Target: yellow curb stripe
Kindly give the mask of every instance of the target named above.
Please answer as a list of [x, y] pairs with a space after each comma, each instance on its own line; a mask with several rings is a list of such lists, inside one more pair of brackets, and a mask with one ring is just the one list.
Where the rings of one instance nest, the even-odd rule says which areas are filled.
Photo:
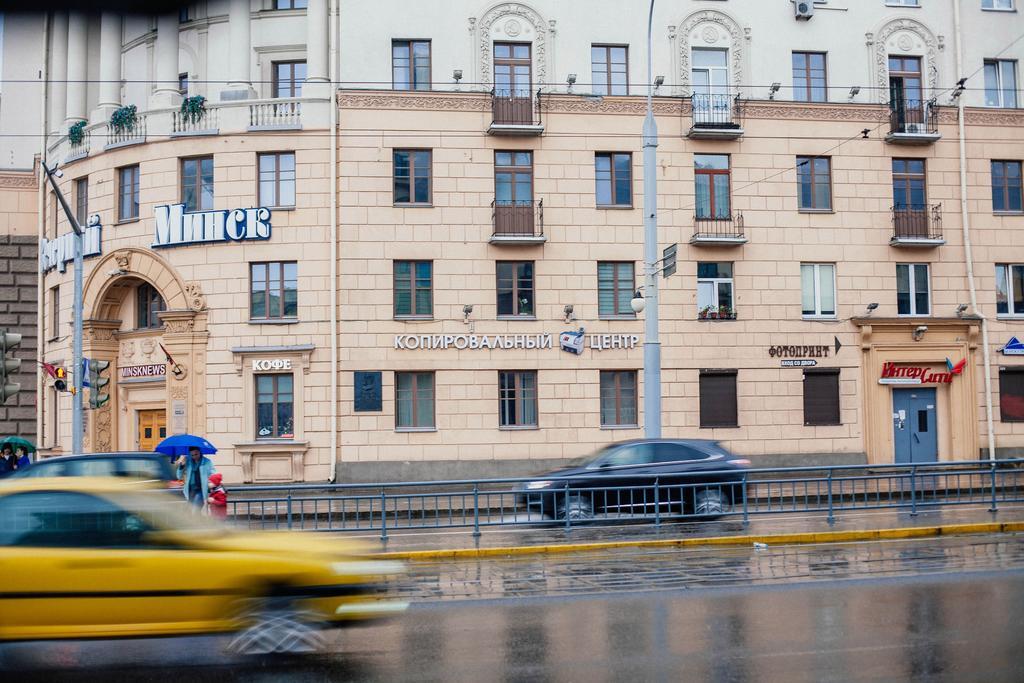
[[853, 530], [733, 536], [695, 537], [668, 539], [632, 540], [527, 546], [515, 546], [386, 552], [373, 554], [374, 558], [413, 560], [459, 559], [574, 553], [621, 548], [647, 548], [721, 546], [746, 546], [758, 543], [781, 545], [837, 543], [878, 540], [906, 539], [939, 536], [1017, 532], [1024, 531], [1024, 521], [971, 523], [869, 530]]

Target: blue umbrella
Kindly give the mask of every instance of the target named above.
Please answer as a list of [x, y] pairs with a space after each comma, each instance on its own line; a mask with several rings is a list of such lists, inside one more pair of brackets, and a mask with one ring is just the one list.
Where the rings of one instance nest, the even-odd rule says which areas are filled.
[[198, 448], [202, 454], [212, 454], [217, 452], [217, 449], [208, 441], [205, 438], [188, 434], [181, 434], [168, 437], [155, 447], [154, 451], [171, 456], [187, 455], [191, 448]]

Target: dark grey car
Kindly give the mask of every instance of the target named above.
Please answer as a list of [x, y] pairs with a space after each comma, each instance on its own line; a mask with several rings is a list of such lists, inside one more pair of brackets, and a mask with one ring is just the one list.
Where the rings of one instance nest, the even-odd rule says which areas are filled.
[[653, 514], [656, 509], [676, 514], [719, 515], [743, 496], [743, 471], [749, 467], [750, 461], [731, 453], [717, 441], [688, 439], [646, 439], [615, 443], [565, 468], [543, 475], [523, 485], [519, 495], [519, 504], [560, 519], [587, 519], [597, 515], [628, 514]]

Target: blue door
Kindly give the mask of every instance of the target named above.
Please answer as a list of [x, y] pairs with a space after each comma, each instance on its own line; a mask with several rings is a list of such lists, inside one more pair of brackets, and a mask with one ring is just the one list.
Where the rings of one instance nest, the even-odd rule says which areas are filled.
[[893, 412], [895, 455], [895, 463], [937, 462], [936, 388], [897, 389], [893, 388]]

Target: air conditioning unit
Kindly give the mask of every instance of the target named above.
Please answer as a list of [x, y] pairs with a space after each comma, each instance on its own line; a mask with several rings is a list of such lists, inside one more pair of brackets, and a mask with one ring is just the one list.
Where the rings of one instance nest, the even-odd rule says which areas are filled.
[[795, 19], [806, 21], [812, 19], [814, 12], [814, 0], [793, 0], [794, 3]]

